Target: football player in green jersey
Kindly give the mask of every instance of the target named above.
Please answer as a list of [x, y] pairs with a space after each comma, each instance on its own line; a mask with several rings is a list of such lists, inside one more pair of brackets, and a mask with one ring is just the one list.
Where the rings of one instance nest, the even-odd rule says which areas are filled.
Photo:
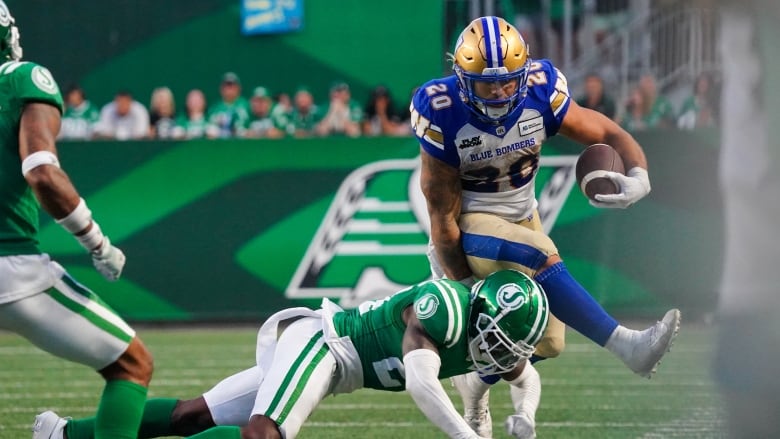
[[[41, 207], [77, 239], [90, 254], [97, 270], [111, 281], [120, 277], [125, 261], [125, 255], [111, 244], [92, 217], [89, 209], [59, 165], [55, 142], [60, 127], [63, 102], [58, 86], [47, 69], [34, 63], [20, 61], [22, 54], [17, 26], [5, 3], [0, 0], [0, 219], [0, 327], [18, 334], [49, 353], [94, 368], [106, 381], [97, 412], [94, 438], [136, 438], [153, 366], [151, 355], [129, 326], [96, 295], [71, 277], [63, 268], [40, 250], [38, 240], [39, 211]], [[62, 422], [46, 422], [39, 417], [33, 427], [33, 438], [49, 438]]]
[[[407, 390], [426, 417], [452, 438], [480, 438], [460, 415], [439, 380], [472, 371], [488, 375], [497, 374], [516, 387], [526, 378], [526, 365], [547, 326], [549, 313], [546, 295], [539, 284], [520, 271], [504, 270], [491, 274], [470, 289], [459, 282], [444, 279], [424, 282], [402, 290], [384, 299], [362, 303], [357, 308], [345, 311], [325, 298], [321, 309], [293, 308], [280, 311], [264, 323], [258, 334], [255, 366], [225, 379], [194, 400], [149, 399], [139, 434], [140, 438], [195, 434], [194, 438], [294, 438], [305, 421], [324, 397], [363, 388], [393, 391]], [[64, 435], [69, 439], [90, 439], [95, 419], [65, 420], [48, 411], [49, 418], [67, 422]]]

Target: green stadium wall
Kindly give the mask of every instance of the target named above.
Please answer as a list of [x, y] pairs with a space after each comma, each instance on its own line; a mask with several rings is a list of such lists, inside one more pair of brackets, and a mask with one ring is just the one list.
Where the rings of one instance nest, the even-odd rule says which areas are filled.
[[[296, 305], [317, 306], [323, 296], [340, 303], [347, 293], [356, 293], [359, 277], [372, 269], [397, 286], [425, 280], [429, 274], [424, 249], [427, 239], [412, 208], [413, 168], [419, 149], [412, 138], [243, 140], [168, 142], [118, 142], [61, 143], [61, 161], [111, 240], [126, 252], [128, 260], [123, 277], [116, 284], [102, 280], [77, 242], [43, 214], [40, 239], [43, 248], [129, 320], [154, 322], [229, 321], [257, 321], [284, 307]], [[690, 133], [672, 131], [638, 134], [651, 164], [652, 193], [628, 210], [593, 209], [576, 187], [558, 185], [563, 202], [551, 233], [571, 271], [608, 310], [619, 316], [650, 317], [669, 306], [678, 306], [692, 318], [710, 312], [715, 305], [721, 260], [722, 224], [717, 179], [717, 138], [712, 132]], [[323, 231], [326, 245], [308, 251], [335, 200], [343, 200], [330, 227]], [[545, 146], [545, 156], [576, 154], [580, 149], [557, 137]], [[379, 229], [349, 230], [350, 219], [371, 225], [404, 225], [406, 233], [394, 233]], [[541, 167], [539, 185], [551, 182], [551, 167]], [[297, 268], [308, 259], [307, 274], [293, 283]], [[290, 298], [285, 292], [294, 284], [307, 292]]]

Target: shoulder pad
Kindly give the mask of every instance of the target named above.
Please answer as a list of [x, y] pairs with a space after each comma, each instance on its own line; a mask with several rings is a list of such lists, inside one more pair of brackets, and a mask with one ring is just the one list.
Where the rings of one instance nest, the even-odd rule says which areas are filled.
[[441, 346], [448, 348], [456, 344], [467, 335], [468, 289], [458, 282], [443, 280], [437, 280], [423, 283], [414, 302], [414, 308], [416, 316], [433, 340]]

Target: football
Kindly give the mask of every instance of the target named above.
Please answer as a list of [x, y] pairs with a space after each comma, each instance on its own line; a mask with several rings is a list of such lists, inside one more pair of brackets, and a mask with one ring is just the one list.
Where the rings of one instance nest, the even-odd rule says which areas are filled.
[[585, 196], [593, 200], [596, 194], [614, 194], [619, 192], [619, 187], [603, 174], [609, 171], [625, 174], [625, 169], [622, 159], [615, 149], [606, 144], [594, 144], [587, 147], [579, 156], [575, 169], [576, 179], [579, 186]]

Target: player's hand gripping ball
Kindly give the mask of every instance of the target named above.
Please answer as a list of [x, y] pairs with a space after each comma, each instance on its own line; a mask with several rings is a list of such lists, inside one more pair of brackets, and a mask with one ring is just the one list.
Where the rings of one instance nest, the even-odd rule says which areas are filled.
[[615, 149], [606, 144], [594, 144], [587, 147], [580, 155], [576, 164], [575, 172], [578, 185], [585, 196], [591, 200], [596, 201], [595, 194], [601, 194], [605, 195], [612, 194], [616, 194], [620, 192], [620, 187], [611, 179], [607, 175], [608, 172], [616, 172], [621, 174], [625, 174], [625, 169], [622, 159]]

